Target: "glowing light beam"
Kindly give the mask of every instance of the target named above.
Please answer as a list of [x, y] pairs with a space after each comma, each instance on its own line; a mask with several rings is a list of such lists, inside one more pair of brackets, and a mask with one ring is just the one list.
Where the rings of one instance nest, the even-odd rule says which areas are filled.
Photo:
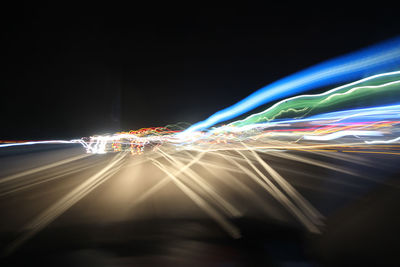
[[367, 72], [374, 72], [387, 68], [397, 68], [400, 64], [400, 38], [396, 38], [389, 41], [343, 56], [321, 63], [277, 81], [262, 88], [237, 103], [214, 114], [208, 118], [193, 125], [180, 134], [185, 134], [208, 128], [218, 123], [234, 118], [247, 112], [259, 106], [278, 99], [320, 87], [351, 80], [359, 78]]

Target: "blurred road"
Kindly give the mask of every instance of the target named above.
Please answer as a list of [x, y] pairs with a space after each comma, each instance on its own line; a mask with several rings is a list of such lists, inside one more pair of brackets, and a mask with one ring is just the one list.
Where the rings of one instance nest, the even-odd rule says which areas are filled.
[[[0, 151], [0, 245], [4, 266], [11, 266], [40, 264], [46, 266], [268, 266], [322, 266], [365, 262], [390, 263], [396, 258], [400, 219], [398, 214], [400, 185], [398, 178], [400, 168], [398, 156], [377, 154], [351, 154], [327, 152], [268, 152], [260, 154], [263, 160], [298, 192], [321, 216], [319, 221], [307, 224], [260, 185], [266, 181], [239, 154], [232, 152], [217, 153], [175, 152], [169, 157], [157, 152], [150, 152], [135, 156], [119, 153], [100, 155], [87, 154], [80, 146], [39, 145], [34, 147], [7, 148]], [[246, 153], [256, 169], [268, 174], [251, 154]], [[232, 159], [246, 170], [252, 170], [253, 177], [235, 165]], [[306, 206], [298, 211], [306, 213]]]

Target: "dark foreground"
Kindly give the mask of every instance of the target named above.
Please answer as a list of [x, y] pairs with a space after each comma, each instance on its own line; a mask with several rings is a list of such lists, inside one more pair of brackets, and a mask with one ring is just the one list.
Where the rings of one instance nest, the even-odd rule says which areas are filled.
[[[93, 155], [35, 172], [29, 170], [84, 154], [80, 147], [39, 147], [2, 150], [0, 156], [1, 180], [23, 171], [28, 174], [0, 184], [0, 247], [2, 251], [1, 266], [344, 266], [391, 266], [398, 265], [400, 212], [400, 162], [398, 156], [382, 155], [357, 155], [363, 164], [347, 160], [302, 152], [292, 153], [297, 156], [305, 157], [353, 171], [354, 175], [266, 154], [262, 157], [321, 212], [325, 217], [320, 234], [310, 232], [255, 183], [234, 170], [210, 170], [211, 167], [193, 166], [193, 170], [200, 174], [218, 193], [241, 213], [235, 216], [227, 216], [229, 222], [240, 230], [240, 237], [234, 238], [185, 194], [173, 182], [167, 182], [155, 191], [153, 187], [166, 176], [148, 161], [134, 164], [145, 156], [126, 157], [120, 170], [100, 184], [93, 185], [92, 189], [62, 212], [48, 213], [54, 217], [45, 224], [41, 219], [42, 227], [33, 234], [31, 222], [75, 188], [104, 168], [114, 155]], [[203, 162], [219, 163], [219, 159], [207, 154]], [[205, 198], [212, 204], [211, 198]]]

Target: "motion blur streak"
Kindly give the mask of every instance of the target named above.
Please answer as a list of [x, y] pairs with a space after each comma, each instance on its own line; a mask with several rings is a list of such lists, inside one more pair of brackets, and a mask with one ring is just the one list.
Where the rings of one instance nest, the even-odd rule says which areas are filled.
[[252, 163], [248, 159], [244, 154], [237, 150], [236, 152], [240, 154], [243, 158], [245, 158], [247, 162], [265, 182], [271, 191], [269, 192], [274, 192], [270, 195], [273, 195], [278, 202], [279, 202], [284, 206], [296, 217], [300, 220], [309, 231], [315, 233], [319, 233], [319, 229], [311, 222], [309, 220], [304, 214], [304, 213], [300, 211], [298, 207], [293, 204], [292, 202], [275, 184], [269, 179]]
[[[322, 222], [319, 222], [318, 219], [323, 217], [312, 205], [297, 192], [297, 190], [292, 187], [281, 175], [268, 164], [264, 161], [262, 159], [256, 152], [256, 151], [243, 144], [254, 156], [258, 161], [270, 175], [281, 187], [281, 188], [285, 190], [287, 194], [301, 206], [306, 214], [319, 224], [322, 225]], [[239, 152], [243, 157], [243, 153]]]
[[390, 143], [394, 143], [398, 141], [400, 141], [400, 137], [399, 137], [392, 139], [388, 140], [384, 140], [368, 141], [364, 141], [368, 144], [381, 144]]
[[[176, 219], [210, 220], [224, 234], [236, 239], [243, 236], [240, 220], [246, 217], [267, 218], [271, 221], [290, 225], [308, 233], [323, 234], [328, 210], [319, 200], [331, 195], [354, 199], [354, 192], [364, 193], [373, 185], [397, 186], [393, 183], [373, 174], [384, 172], [397, 165], [400, 148], [400, 71], [378, 74], [314, 95], [302, 95], [284, 100], [262, 112], [241, 120], [206, 131], [184, 131], [176, 126], [143, 128], [138, 130], [104, 135], [95, 135], [72, 140], [15, 142], [4, 141], [3, 151], [21, 149], [22, 153], [8, 160], [11, 166], [17, 157], [30, 157], [24, 154], [35, 144], [43, 148], [48, 144], [67, 147], [57, 157], [56, 149], [45, 150], [51, 160], [36, 160], [36, 164], [20, 165], [15, 169], [6, 169], [0, 179], [0, 200], [22, 201], [22, 208], [42, 201], [47, 202], [23, 219], [17, 235], [12, 237], [3, 251], [7, 256], [49, 225], [60, 221], [83, 203], [94, 203], [84, 209], [84, 214], [97, 214], [90, 223], [140, 220], [140, 210], [145, 210], [145, 218], [150, 215], [155, 205], [149, 204], [159, 200], [161, 208], [156, 216]], [[37, 199], [31, 202], [31, 194], [27, 199], [19, 196], [36, 190]], [[108, 213], [104, 213], [103, 206], [112, 206]], [[377, 54], [373, 54], [368, 60], [377, 61]], [[6, 202], [0, 201], [0, 208]], [[132, 217], [127, 217], [134, 210]]]
[[73, 190], [51, 206], [23, 228], [27, 232], [21, 236], [12, 243], [6, 249], [7, 254], [12, 252], [12, 251], [39, 231], [45, 227], [58, 217], [76, 203], [104, 182], [118, 172], [120, 167], [115, 166], [120, 163], [124, 159], [125, 155], [124, 153], [122, 154], [117, 154], [111, 161], [108, 165]]
[[390, 69], [392, 70], [400, 65], [400, 37], [387, 42], [364, 49], [360, 51], [331, 60], [314, 66], [277, 81], [260, 89], [234, 105], [219, 111], [205, 120], [197, 123], [187, 129], [182, 133], [188, 133], [208, 128], [218, 123], [234, 118], [262, 105], [275, 100], [316, 88], [356, 79], [365, 74]]
[[90, 156], [90, 154], [82, 154], [84, 155], [80, 155], [70, 158], [66, 159], [53, 163], [39, 167], [29, 170], [17, 173], [0, 179], [0, 184], [12, 181], [21, 177], [33, 174], [39, 172], [65, 164], [74, 161]]
[[[160, 180], [160, 181], [145, 192], [135, 200], [134, 205], [138, 204], [138, 203], [142, 202], [162, 188], [171, 181], [168, 175], [165, 177]], [[206, 152], [201, 152], [203, 153], [200, 153], [187, 164], [181, 168], [173, 175], [177, 176], [179, 175], [183, 172], [188, 168], [194, 164], [198, 162], [205, 153]]]
[[63, 140], [56, 140], [36, 141], [27, 141], [23, 142], [19, 141], [18, 142], [14, 141], [1, 141], [0, 148], [4, 147], [23, 146], [31, 145], [50, 144], [66, 144], [81, 143], [83, 146], [84, 144], [81, 139], [77, 139], [75, 140], [69, 140], [71, 141]]
[[[187, 176], [193, 179], [191, 180], [196, 183], [213, 198], [216, 202], [221, 207], [228, 212], [228, 215], [238, 217], [236, 216], [240, 216], [240, 212], [216, 192], [214, 188], [209, 184], [199, 175], [188, 167], [187, 166], [182, 172], [187, 174]], [[171, 163], [176, 165], [178, 170], [181, 170], [186, 166], [171, 156], [159, 149], [159, 150], [167, 160]]]
[[[253, 114], [243, 120], [239, 120], [231, 123], [228, 125], [240, 126], [248, 124], [252, 122], [271, 121], [278, 118], [283, 114], [294, 111], [297, 117], [303, 117], [313, 111], [322, 106], [325, 106], [340, 99], [343, 101], [358, 99], [364, 96], [368, 97], [371, 93], [378, 96], [383, 94], [388, 94], [392, 86], [396, 90], [396, 86], [400, 83], [399, 79], [400, 71], [393, 71], [395, 72], [383, 73], [365, 78], [358, 81], [343, 85], [319, 94], [307, 95], [300, 95], [288, 98], [285, 99], [276, 103], [267, 109], [261, 112]], [[364, 83], [374, 83], [379, 82], [377, 83], [379, 84], [369, 85]], [[352, 94], [354, 97], [350, 98]]]
[[218, 222], [228, 233], [230, 233], [233, 238], [237, 238], [241, 237], [239, 229], [233, 225], [227, 220], [219, 213], [200, 197], [192, 190], [182, 182], [174, 175], [164, 166], [158, 161], [153, 159], [154, 164], [158, 167], [169, 176], [176, 185], [191, 199], [201, 208], [208, 214]]
[[329, 140], [333, 140], [346, 136], [382, 136], [382, 133], [381, 133], [377, 131], [359, 131], [361, 130], [355, 131], [348, 131], [344, 130], [346, 131], [342, 131], [329, 134], [321, 136], [307, 136], [307, 135], [303, 137], [305, 140], [322, 140], [326, 141]]

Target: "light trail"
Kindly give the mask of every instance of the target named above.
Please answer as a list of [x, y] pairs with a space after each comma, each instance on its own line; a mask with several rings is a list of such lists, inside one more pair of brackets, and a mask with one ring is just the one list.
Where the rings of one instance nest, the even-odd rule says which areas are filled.
[[118, 154], [111, 160], [109, 164], [71, 191], [58, 201], [49, 207], [49, 208], [39, 215], [24, 227], [25, 233], [20, 236], [11, 243], [8, 246], [5, 250], [6, 255], [13, 252], [17, 248], [58, 217], [92, 191], [111, 177], [117, 172], [118, 172], [121, 166], [117, 167], [125, 157], [125, 154]]
[[346, 131], [341, 131], [333, 133], [320, 136], [312, 136], [306, 135], [303, 137], [305, 140], [309, 140], [328, 141], [333, 140], [346, 136], [382, 136], [382, 133], [378, 131], [359, 131], [361, 130], [355, 131], [348, 131], [344, 130]]
[[[250, 177], [260, 185], [272, 196], [280, 203], [285, 207], [310, 231], [314, 233], [319, 233], [318, 227], [313, 224], [287, 197], [287, 196], [282, 193], [279, 188], [276, 187], [257, 167], [242, 153], [240, 151], [236, 151], [241, 155], [259, 176], [255, 175], [254, 173], [249, 170], [245, 168], [235, 161], [231, 162], [244, 171]], [[261, 182], [258, 177], [261, 177], [265, 183]]]
[[39, 167], [21, 172], [1, 178], [0, 179], [0, 184], [7, 183], [24, 176], [32, 175], [32, 174], [36, 173], [52, 168], [66, 164], [75, 161], [80, 160], [89, 156], [92, 156], [89, 154], [84, 154], [65, 159], [49, 164]]
[[[233, 122], [228, 125], [240, 126], [253, 123], [259, 123], [265, 121], [271, 121], [279, 117], [280, 114], [285, 113], [296, 108], [296, 113], [303, 111], [305, 112], [299, 116], [303, 117], [308, 114], [318, 106], [326, 102], [334, 96], [340, 96], [346, 102], [349, 94], [359, 91], [361, 93], [356, 95], [357, 99], [364, 95], [366, 91], [382, 94], [386, 93], [392, 89], [391, 87], [398, 87], [399, 83], [398, 79], [400, 79], [400, 71], [396, 71], [392, 72], [378, 74], [347, 84], [338, 87], [319, 94], [305, 95], [300, 95], [288, 98], [285, 99], [276, 103], [267, 109], [258, 113], [253, 114], [244, 119]], [[369, 85], [359, 86], [360, 84], [381, 82], [381, 79], [383, 83], [376, 85]], [[295, 117], [299, 117], [298, 113]], [[391, 81], [386, 83], [387, 80]]]
[[[182, 172], [192, 179], [192, 181], [196, 183], [198, 185], [214, 199], [216, 203], [226, 211], [229, 213], [227, 214], [234, 217], [238, 217], [241, 215], [239, 211], [232, 205], [222, 197], [216, 191], [209, 183], [199, 175], [188, 167], [186, 167]], [[161, 150], [159, 150], [168, 161], [173, 164], [176, 165], [178, 170], [182, 170], [182, 168], [186, 166], [180, 162], [160, 149]]]
[[[62, 178], [81, 172], [90, 168], [96, 167], [100, 167], [100, 163], [94, 163], [89, 165], [83, 162], [83, 165], [80, 160], [76, 160], [82, 164], [76, 165], [70, 167], [66, 166], [68, 162], [58, 166], [62, 166], [62, 169], [59, 171], [53, 171], [49, 174], [46, 175], [42, 173], [43, 169], [34, 173], [36, 174], [40, 172], [42, 174], [27, 178], [24, 174], [25, 179], [18, 179], [18, 181], [14, 181], [2, 185], [0, 189], [0, 197], [2, 197], [16, 193], [25, 190], [30, 189], [33, 187], [56, 180]], [[53, 164], [53, 166], [46, 169], [53, 169], [56, 167]]]
[[205, 120], [197, 123], [185, 130], [182, 134], [186, 134], [208, 128], [218, 123], [232, 119], [249, 111], [259, 106], [278, 99], [303, 92], [308, 90], [358, 78], [368, 72], [373, 72], [390, 67], [393, 68], [399, 67], [400, 63], [400, 37], [393, 40], [344, 56], [319, 64], [277, 81], [260, 89], [234, 105], [219, 111]]
[[[316, 174], [308, 174], [312, 179], [357, 190], [361, 187], [356, 181], [379, 183], [392, 186], [391, 183], [366, 176], [355, 168], [349, 168], [347, 164], [375, 168], [373, 160], [366, 159], [366, 154], [378, 157], [398, 157], [400, 153], [400, 70], [373, 75], [319, 94], [295, 96], [281, 101], [264, 111], [241, 120], [205, 131], [196, 131], [198, 124], [183, 131], [176, 126], [143, 128], [138, 130], [105, 135], [95, 135], [82, 139], [15, 142], [1, 141], [0, 148], [10, 148], [19, 146], [76, 144], [81, 146], [86, 153], [82, 154], [16, 173], [8, 174], [0, 179], [0, 198], [5, 198], [58, 179], [95, 168], [101, 168], [56, 201], [23, 227], [23, 233], [9, 245], [6, 252], [10, 253], [48, 225], [70, 208], [123, 169], [135, 171], [135, 177], [139, 177], [146, 163], [156, 170], [149, 175], [163, 175], [131, 201], [129, 210], [159, 194], [166, 185], [174, 186], [185, 194], [198, 207], [235, 239], [241, 236], [240, 230], [231, 220], [246, 216], [246, 208], [225, 195], [220, 184], [245, 197], [246, 202], [252, 200], [276, 220], [284, 218], [278, 210], [282, 209], [306, 230], [312, 233], [322, 233], [324, 224], [324, 214], [309, 200], [304, 196], [287, 173], [302, 177], [306, 173], [297, 169], [287, 170], [289, 166], [297, 164], [338, 174], [344, 178], [338, 180]], [[294, 86], [293, 91], [307, 88], [310, 77], [319, 76], [316, 83], [322, 83], [330, 75], [328, 71], [318, 66], [296, 75], [273, 85], [278, 87], [276, 94], [288, 85]], [[390, 53], [400, 52], [391, 46], [392, 50], [370, 55], [365, 66], [388, 63]], [[94, 156], [98, 154], [116, 154], [107, 164], [92, 160], [109, 156]], [[360, 58], [342, 70], [350, 66], [355, 69], [362, 68]], [[358, 101], [368, 101], [368, 105], [348, 105]], [[303, 188], [316, 188], [313, 184], [302, 184]], [[286, 162], [284, 166], [273, 166], [278, 161]], [[269, 197], [267, 201], [260, 196], [259, 191]], [[342, 194], [331, 189], [329, 194]], [[92, 161], [86, 164], [84, 159], [90, 157]], [[254, 191], [250, 184], [257, 185]], [[131, 179], [129, 185], [137, 182]], [[396, 53], [396, 63], [400, 58]], [[132, 160], [127, 161], [129, 153]], [[294, 117], [287, 116], [290, 112]]]
[[393, 139], [387, 140], [381, 140], [369, 141], [365, 141], [365, 143], [370, 144], [386, 144], [391, 143], [400, 142], [400, 136], [398, 137]]
[[[302, 209], [303, 213], [309, 217], [313, 222], [315, 224], [320, 225], [324, 224], [319, 220], [324, 217], [305, 199], [275, 170], [269, 165], [258, 155], [256, 151], [249, 149], [250, 153], [257, 159], [260, 164], [269, 174], [286, 193], [290, 198], [296, 202], [298, 206]], [[237, 152], [244, 157], [243, 153], [239, 151]], [[313, 231], [313, 228], [309, 229]]]
[[0, 148], [8, 147], [21, 146], [37, 145], [42, 144], [73, 144], [77, 143], [84, 144], [84, 143], [82, 140], [78, 139], [74, 140], [69, 140], [71, 141], [65, 140], [55, 140], [35, 141], [27, 141], [23, 142], [19, 141], [20, 142], [12, 141], [2, 141], [3, 144], [0, 144]]
[[241, 234], [239, 229], [227, 220], [216, 210], [212, 207], [202, 198], [191, 189], [182, 182], [174, 175], [162, 164], [158, 160], [150, 159], [155, 163], [153, 164], [162, 170], [162, 171], [166, 173], [177, 186], [191, 199], [203, 210], [208, 214], [218, 223], [234, 238], [240, 238]]
[[[138, 203], [142, 202], [148, 198], [153, 195], [161, 189], [171, 181], [169, 177], [167, 176], [163, 178], [158, 182], [158, 183], [154, 185], [140, 196], [136, 199], [133, 205], [137, 205]], [[206, 152], [201, 152], [203, 153], [200, 153], [195, 157], [187, 164], [182, 167], [177, 171], [172, 175], [178, 176], [179, 175], [188, 168], [194, 164], [198, 162], [205, 153]]]

